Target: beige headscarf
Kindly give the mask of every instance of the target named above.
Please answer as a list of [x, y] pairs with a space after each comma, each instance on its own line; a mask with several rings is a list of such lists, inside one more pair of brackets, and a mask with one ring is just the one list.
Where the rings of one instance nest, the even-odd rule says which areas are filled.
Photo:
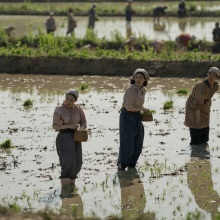
[[66, 94], [71, 94], [75, 96], [77, 100], [79, 96], [79, 95], [77, 90], [73, 89], [70, 89], [64, 94], [68, 95]]
[[217, 75], [218, 78], [220, 75], [220, 70], [216, 67], [212, 67], [210, 68], [208, 73], [213, 72]]
[[135, 70], [131, 78], [131, 80], [135, 80], [135, 77], [137, 73], [142, 73], [144, 75], [145, 79], [145, 81], [148, 81], [150, 78], [148, 73], [145, 69], [139, 68]]

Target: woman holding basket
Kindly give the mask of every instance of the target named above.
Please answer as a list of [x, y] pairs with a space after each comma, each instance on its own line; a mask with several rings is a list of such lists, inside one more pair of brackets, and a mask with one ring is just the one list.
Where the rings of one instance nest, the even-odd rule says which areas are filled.
[[146, 89], [143, 87], [147, 86], [148, 81], [150, 78], [146, 70], [144, 69], [136, 69], [131, 78], [130, 87], [126, 91], [124, 95], [122, 107], [120, 113], [120, 120], [119, 124], [120, 136], [120, 142], [119, 155], [117, 165], [119, 170], [123, 170], [127, 167], [135, 167], [138, 159], [142, 151], [143, 146], [144, 134], [144, 129], [143, 125], [141, 121], [140, 111], [147, 112], [150, 110], [142, 106], [144, 105]]
[[82, 149], [81, 142], [75, 142], [73, 138], [74, 132], [78, 129], [86, 129], [86, 118], [84, 112], [80, 107], [80, 106], [75, 104], [78, 98], [78, 93], [75, 89], [71, 89], [66, 92], [65, 100], [61, 106], [56, 107], [53, 117], [53, 129], [59, 132], [56, 139], [56, 146], [59, 159], [61, 167], [61, 177], [60, 175], [62, 189], [61, 196], [71, 188], [73, 189], [75, 185], [75, 179], [77, 178], [77, 174], [80, 172], [82, 164]]

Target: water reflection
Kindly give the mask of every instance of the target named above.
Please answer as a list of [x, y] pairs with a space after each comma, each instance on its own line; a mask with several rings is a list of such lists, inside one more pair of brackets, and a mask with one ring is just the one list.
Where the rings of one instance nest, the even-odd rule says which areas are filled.
[[187, 22], [186, 24], [186, 21], [182, 20], [177, 24], [179, 25], [179, 29], [183, 32], [185, 32]]
[[83, 218], [83, 203], [82, 199], [80, 195], [74, 192], [73, 197], [69, 198], [66, 198], [62, 199], [62, 202], [61, 213], [69, 214], [67, 215], [72, 216], [76, 219], [80, 219]]
[[209, 148], [208, 144], [203, 144], [201, 145], [193, 146], [192, 148], [190, 162], [188, 165], [188, 171], [187, 175], [188, 181], [188, 185], [194, 196], [196, 202], [199, 207], [212, 215], [212, 219], [215, 219], [217, 215], [219, 215], [218, 207], [220, 203], [220, 198], [218, 194], [213, 188], [213, 183], [211, 173], [211, 166], [209, 158], [210, 158]]
[[153, 27], [155, 32], [157, 31], [161, 32], [159, 31], [165, 31], [166, 27], [165, 23], [161, 22], [154, 22], [154, 26]]
[[[198, 19], [199, 18], [192, 18], [186, 17], [181, 19], [172, 17], [170, 18], [163, 19], [162, 28], [165, 24], [164, 30], [160, 28], [160, 34], [158, 34], [158, 27], [154, 25], [153, 19], [149, 17], [150, 18], [140, 17], [134, 17], [132, 20], [132, 35], [139, 36], [146, 36], [150, 40], [175, 40], [176, 36], [183, 32], [190, 33], [198, 38], [196, 39], [204, 39], [208, 41], [212, 42], [212, 34], [213, 25], [218, 21], [218, 17], [206, 17]], [[14, 26], [16, 27], [14, 31], [15, 36], [20, 36], [29, 35], [33, 36], [41, 33], [45, 33], [45, 24], [46, 16], [9, 16], [5, 15], [0, 17], [0, 27], [10, 26]], [[125, 22], [123, 17], [101, 17], [97, 23], [94, 29], [95, 32], [100, 39], [104, 37], [108, 39], [112, 38], [112, 34], [117, 31], [126, 39], [127, 32]], [[85, 36], [87, 28], [88, 18], [86, 17], [76, 17], [77, 23], [77, 27], [74, 31], [77, 38], [81, 38]], [[66, 36], [67, 24], [65, 16], [56, 16], [57, 29], [54, 35], [59, 36]], [[184, 31], [181, 22], [185, 22]]]
[[126, 34], [127, 38], [131, 37], [132, 35], [132, 30], [131, 26], [127, 26], [129, 27], [126, 27]]
[[[0, 162], [1, 177], [0, 182], [1, 187], [0, 196], [2, 202], [4, 197], [8, 203], [15, 202], [14, 197], [18, 198], [19, 206], [23, 208], [28, 207], [27, 200], [21, 196], [23, 190], [30, 198], [32, 208], [38, 210], [48, 206], [55, 210], [60, 209], [62, 201], [63, 210], [76, 211], [89, 215], [94, 213], [104, 219], [108, 216], [119, 216], [131, 213], [130, 209], [121, 206], [131, 203], [127, 196], [134, 197], [135, 203], [129, 207], [135, 209], [137, 199], [133, 193], [138, 189], [138, 196], [142, 195], [142, 203], [138, 202], [140, 212], [148, 211], [156, 213], [158, 219], [178, 219], [179, 216], [172, 217], [173, 209], [174, 211], [179, 203], [183, 208], [181, 212], [181, 217], [186, 216], [189, 211], [193, 212], [199, 209], [195, 199], [188, 205], [186, 198], [192, 198], [192, 193], [186, 183], [186, 174], [179, 176], [163, 176], [151, 182], [149, 178], [151, 171], [146, 169], [146, 161], [150, 164], [162, 163], [165, 157], [166, 168], [170, 167], [172, 172], [174, 163], [174, 169], [184, 166], [188, 158], [185, 147], [188, 142], [188, 131], [183, 124], [184, 116], [183, 112], [186, 97], [175, 94], [176, 89], [183, 88], [191, 90], [195, 83], [195, 79], [171, 77], [167, 78], [152, 77], [147, 88], [147, 95], [146, 102], [150, 109], [156, 110], [154, 122], [144, 124], [148, 136], [144, 144], [143, 155], [140, 159], [138, 167], [144, 172], [144, 176], [134, 175], [134, 179], [120, 177], [120, 184], [114, 184], [108, 176], [115, 174], [116, 170], [115, 162], [118, 151], [118, 110], [121, 106], [124, 91], [129, 86], [128, 81], [129, 76], [125, 77], [84, 76], [47, 75], [0, 74], [1, 108], [1, 142], [9, 138], [16, 147], [10, 156], [1, 151]], [[55, 133], [51, 127], [53, 111], [57, 104], [62, 102], [64, 88], [78, 88], [83, 83], [88, 83], [89, 91], [80, 91], [79, 104], [84, 104], [89, 126], [92, 130], [92, 137], [83, 146], [84, 167], [78, 181], [78, 189], [76, 198], [60, 199], [58, 192], [60, 192], [59, 169], [55, 147]], [[217, 113], [212, 115], [213, 128], [210, 132], [213, 138], [212, 144], [219, 143], [219, 122], [220, 116], [219, 111], [220, 101], [219, 96], [213, 102], [213, 110]], [[34, 105], [29, 111], [25, 111], [22, 105], [24, 99], [30, 98], [35, 100]], [[164, 102], [171, 99], [174, 103], [174, 110], [165, 112], [162, 108]], [[194, 169], [192, 157], [189, 172], [189, 185], [192, 190], [196, 183], [192, 182]], [[212, 154], [212, 166], [219, 167], [219, 151], [215, 150]], [[215, 181], [215, 187], [219, 189], [219, 173], [213, 171], [212, 176]], [[164, 195], [164, 199], [154, 200], [159, 194]], [[8, 165], [9, 163], [13, 165], [14, 157], [18, 163], [16, 167]], [[210, 164], [207, 172], [210, 177]], [[3, 171], [4, 165], [4, 159], [7, 166]], [[57, 167], [52, 170], [52, 163]], [[180, 196], [179, 188], [184, 195]], [[131, 182], [127, 186], [122, 183]], [[167, 196], [162, 193], [167, 191]], [[80, 202], [82, 197], [83, 204]], [[211, 186], [213, 192], [213, 184]]]
[[127, 171], [123, 170], [118, 172], [118, 176], [120, 184], [121, 192], [121, 207], [122, 217], [125, 219], [135, 219], [139, 216], [144, 213], [146, 202], [145, 194], [143, 184], [140, 178], [139, 174], [135, 168], [128, 168], [128, 170]]

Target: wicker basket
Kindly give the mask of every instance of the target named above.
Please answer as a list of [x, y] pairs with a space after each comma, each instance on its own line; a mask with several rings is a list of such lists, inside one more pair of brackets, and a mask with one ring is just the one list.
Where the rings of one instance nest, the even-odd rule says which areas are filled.
[[88, 139], [88, 134], [87, 130], [78, 130], [74, 132], [74, 138], [73, 138], [75, 142], [86, 142]]
[[148, 121], [153, 121], [153, 115], [151, 113], [147, 113], [143, 112], [145, 113], [141, 113], [141, 121], [145, 121], [150, 122]]

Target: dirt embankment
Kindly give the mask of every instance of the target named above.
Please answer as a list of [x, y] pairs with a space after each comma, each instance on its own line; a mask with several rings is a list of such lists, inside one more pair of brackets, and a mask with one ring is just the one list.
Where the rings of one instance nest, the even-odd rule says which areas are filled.
[[87, 59], [65, 58], [57, 58], [41, 57], [37, 58], [17, 57], [0, 57], [0, 73], [8, 73], [39, 74], [47, 74], [70, 75], [94, 75], [117, 76], [130, 76], [133, 71], [137, 68], [143, 68], [147, 70], [150, 75], [154, 75], [160, 77], [176, 76], [177, 77], [200, 77], [205, 75], [211, 66], [215, 66], [220, 67], [220, 63], [216, 61], [154, 61], [156, 60], [148, 61], [136, 61], [130, 60], [108, 59]]

